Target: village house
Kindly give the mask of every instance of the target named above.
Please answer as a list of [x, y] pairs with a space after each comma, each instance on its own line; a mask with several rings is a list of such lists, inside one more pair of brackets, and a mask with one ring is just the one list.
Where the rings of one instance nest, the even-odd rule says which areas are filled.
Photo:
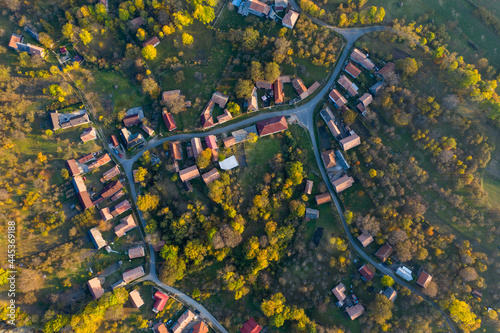
[[162, 93], [162, 100], [165, 101], [170, 101], [175, 99], [181, 96], [181, 91], [179, 90], [172, 90], [170, 91], [166, 91]]
[[123, 138], [126, 144], [126, 149], [130, 149], [144, 142], [145, 140], [142, 134], [140, 133], [131, 134], [131, 133], [127, 128], [123, 128], [120, 130]]
[[388, 76], [395, 73], [396, 68], [395, 63], [391, 62], [389, 62], [385, 65], [381, 68], [381, 69], [377, 71], [377, 75], [381, 77], [384, 80], [386, 80]]
[[288, 28], [292, 30], [299, 16], [299, 13], [292, 10], [289, 10], [283, 18], [282, 23], [283, 26]]
[[383, 81], [379, 81], [371, 87], [369, 89], [370, 93], [374, 94], [372, 95], [377, 95], [383, 88], [384, 87], [384, 83]]
[[391, 287], [389, 287], [385, 289], [382, 294], [387, 297], [387, 299], [391, 301], [392, 302], [394, 302], [397, 296], [397, 292]]
[[208, 172], [203, 174], [202, 177], [202, 178], [206, 185], [210, 184], [211, 183], [216, 180], [220, 179], [220, 174], [216, 168], [214, 168]]
[[305, 217], [309, 219], [318, 219], [319, 217], [319, 211], [317, 209], [307, 208], [306, 207]]
[[315, 199], [317, 205], [320, 205], [331, 201], [331, 197], [329, 193], [324, 193], [319, 195], [316, 195]]
[[155, 303], [153, 307], [153, 312], [157, 313], [162, 311], [164, 308], [169, 298], [169, 296], [159, 291], [156, 291], [153, 297], [155, 299]]
[[385, 243], [375, 254], [375, 256], [379, 258], [382, 262], [385, 262], [393, 252], [393, 247], [387, 243]]
[[208, 333], [209, 331], [207, 325], [202, 321], [199, 322], [193, 326], [190, 333]]
[[332, 182], [333, 187], [334, 187], [336, 192], [339, 193], [340, 193], [346, 189], [351, 187], [354, 182], [354, 180], [352, 177], [345, 175], [340, 178]]
[[206, 129], [214, 126], [215, 124], [212, 114], [213, 109], [216, 103], [221, 109], [224, 109], [229, 98], [229, 97], [219, 92], [215, 92], [200, 116], [200, 122], [203, 129]]
[[353, 97], [357, 95], [358, 93], [359, 88], [353, 83], [344, 75], [343, 75], [339, 78], [338, 82], [340, 86], [346, 90], [349, 94], [349, 95]]
[[330, 120], [327, 122], [327, 126], [334, 137], [336, 138], [342, 135], [341, 134], [341, 133], [334, 121], [335, 120]]
[[275, 3], [275, 7], [274, 7], [276, 12], [278, 12], [282, 11], [286, 8], [288, 7], [288, 0], [275, 0], [274, 3]]
[[203, 151], [202, 146], [201, 139], [197, 137], [191, 139], [191, 144], [193, 155], [194, 158], [196, 159], [202, 152]]
[[179, 171], [179, 176], [181, 181], [184, 182], [191, 180], [200, 176], [200, 175], [199, 171], [196, 165], [194, 165], [192, 166]]
[[313, 183], [314, 184], [312, 180], [307, 180], [306, 183], [305, 190], [304, 188], [304, 193], [308, 195], [311, 195], [313, 187]]
[[359, 98], [359, 102], [360, 102], [357, 106], [358, 110], [364, 115], [367, 110], [367, 108], [371, 103], [373, 101], [373, 97], [371, 94], [367, 93], [365, 93]]
[[357, 238], [364, 248], [370, 244], [374, 241], [373, 237], [368, 233], [366, 232], [364, 232], [357, 237]]
[[112, 147], [116, 147], [120, 145], [119, 144], [117, 137], [115, 135], [111, 135], [110, 139], [111, 141]]
[[94, 300], [96, 300], [100, 298], [104, 293], [104, 291], [101, 285], [100, 279], [96, 277], [86, 282], [89, 290], [92, 295]]
[[56, 111], [50, 112], [50, 116], [53, 130], [55, 131], [61, 129], [65, 129], [90, 123], [89, 116], [85, 110], [81, 110], [68, 114], [65, 113], [61, 114]]
[[413, 279], [412, 275], [412, 271], [408, 268], [404, 266], [397, 268], [396, 274], [398, 275], [407, 281], [412, 281]]
[[362, 280], [366, 282], [370, 281], [374, 276], [375, 275], [369, 267], [366, 264], [362, 266], [358, 271], [361, 275], [362, 276]]
[[78, 161], [81, 164], [87, 163], [87, 162], [95, 160], [95, 154], [98, 154], [96, 153], [89, 153], [79, 158]]
[[124, 236], [128, 232], [133, 229], [137, 227], [137, 225], [134, 218], [132, 214], [130, 214], [119, 221], [122, 222], [114, 227], [114, 231], [117, 237], [119, 238]]
[[97, 137], [96, 130], [92, 127], [90, 127], [84, 130], [84, 132], [80, 135], [80, 139], [81, 139], [83, 143], [85, 143], [89, 141], [95, 140]]
[[144, 42], [143, 42], [142, 46], [143, 48], [149, 45], [155, 47], [160, 44], [160, 41], [158, 37], [156, 35], [148, 40]]
[[136, 30], [141, 26], [145, 24], [145, 23], [144, 19], [140, 16], [136, 18], [131, 20], [128, 22], [132, 30]]
[[350, 58], [364, 68], [368, 70], [371, 70], [375, 68], [375, 66], [371, 60], [369, 60], [367, 55], [361, 52], [359, 49], [355, 48], [351, 54]]
[[156, 333], [170, 333], [163, 322], [159, 322], [153, 326], [153, 332]]
[[226, 109], [224, 109], [223, 114], [218, 116], [217, 118], [217, 122], [220, 124], [228, 121], [232, 119], [234, 119], [233, 118], [230, 112]]
[[418, 278], [417, 279], [416, 284], [424, 288], [427, 288], [428, 284], [431, 282], [432, 278], [432, 276], [428, 274], [425, 270], [422, 270]]
[[334, 89], [330, 92], [329, 97], [336, 107], [340, 108], [341, 107], [345, 104], [347, 103], [347, 99], [338, 92], [338, 90]]
[[94, 162], [90, 164], [88, 168], [91, 170], [94, 169], [98, 168], [110, 162], [111, 160], [109, 154], [105, 153], [97, 158]]
[[130, 203], [128, 200], [124, 200], [115, 206], [113, 210], [110, 212], [113, 217], [115, 217], [131, 209], [132, 208]]
[[325, 166], [325, 169], [328, 171], [332, 171], [336, 166], [337, 165], [336, 162], [334, 150], [329, 150], [321, 153], [322, 158]]
[[228, 137], [223, 139], [223, 143], [226, 148], [230, 147], [236, 144], [236, 138], [234, 136], [230, 136]]
[[129, 115], [123, 118], [123, 122], [125, 127], [128, 127], [140, 124], [141, 122], [141, 121], [139, 113], [134, 113], [136, 114]]
[[303, 82], [300, 78], [297, 78], [292, 80], [292, 85], [295, 90], [300, 97], [302, 99], [306, 97], [307, 97], [307, 89]]
[[240, 328], [240, 332], [243, 333], [259, 333], [262, 329], [263, 328], [259, 325], [257, 323], [251, 316], [244, 324], [242, 328]]
[[89, 229], [89, 234], [92, 241], [97, 250], [98, 250], [106, 246], [107, 244], [105, 240], [103, 238], [101, 233], [96, 227]]
[[128, 284], [128, 283], [141, 277], [145, 275], [144, 268], [141, 266], [125, 271], [122, 276], [124, 283]]
[[258, 89], [262, 89], [269, 90], [273, 89], [273, 84], [270, 82], [263, 80], [257, 80], [256, 82], [256, 86]]
[[66, 161], [66, 165], [71, 176], [75, 176], [79, 175], [83, 173], [83, 171], [82, 169], [74, 159], [73, 159]]
[[172, 328], [172, 333], [181, 333], [184, 329], [195, 317], [194, 313], [189, 310], [188, 308], [181, 316], [177, 321], [175, 325]]
[[129, 299], [132, 305], [135, 309], [139, 309], [143, 304], [144, 306], [144, 302], [138, 290], [134, 290], [129, 293]]
[[285, 95], [283, 91], [283, 82], [278, 78], [274, 84], [274, 94], [275, 104], [280, 104], [284, 102], [284, 99]]
[[217, 153], [219, 149], [217, 144], [217, 140], [215, 136], [214, 135], [210, 135], [205, 137], [205, 140], [207, 147], [208, 148], [212, 150], [212, 155], [218, 154]]
[[8, 46], [20, 52], [26, 52], [32, 55], [38, 55], [42, 57], [46, 56], [45, 55], [45, 50], [41, 47], [36, 46], [29, 43], [24, 43], [24, 39], [23, 35], [12, 34], [10, 39], [9, 42]]
[[140, 258], [145, 256], [145, 251], [143, 246], [137, 246], [139, 247], [130, 248], [128, 251], [128, 255], [130, 260], [131, 259]]
[[280, 132], [288, 129], [288, 127], [285, 116], [277, 116], [279, 117], [275, 117], [261, 121], [257, 122], [256, 124], [257, 130], [260, 136], [265, 136]]
[[271, 7], [264, 3], [260, 1], [256, 0], [249, 0], [250, 6], [249, 4], [248, 11], [249, 13], [260, 17], [264, 17], [268, 16], [271, 10]]
[[183, 159], [182, 154], [182, 147], [180, 141], [171, 141], [169, 144], [169, 150], [172, 157], [175, 161], [178, 161]]
[[162, 115], [162, 117], [165, 123], [166, 127], [168, 131], [172, 131], [176, 129], [177, 129], [176, 123], [174, 118], [173, 115], [165, 110], [163, 110]]
[[365, 311], [364, 307], [360, 304], [357, 304], [353, 306], [346, 309], [346, 311], [350, 318], [353, 320], [361, 316]]
[[118, 165], [116, 165], [104, 173], [102, 178], [99, 180], [103, 183], [104, 183], [111, 180], [112, 179], [121, 174]]
[[230, 170], [239, 166], [235, 156], [234, 155], [230, 157], [225, 159], [224, 160], [219, 162], [219, 165], [222, 170]]
[[113, 217], [113, 215], [111, 213], [109, 208], [107, 206], [99, 211], [101, 218], [105, 221], [111, 220]]
[[122, 190], [120, 190], [116, 193], [110, 197], [110, 199], [112, 202], [116, 201], [122, 197], [122, 196], [126, 194], [125, 193], [122, 188]]
[[346, 295], [344, 293], [346, 289], [345, 285], [343, 283], [339, 283], [336, 287], [332, 289], [332, 293], [334, 294], [338, 301], [341, 307], [343, 305], [343, 301], [346, 299]]
[[72, 181], [73, 186], [76, 192], [77, 197], [81, 205], [84, 210], [94, 206], [94, 204], [90, 198], [89, 194], [88, 194], [86, 186], [85, 186], [83, 178], [79, 176], [75, 176]]
[[108, 185], [101, 191], [100, 195], [101, 199], [100, 200], [96, 200], [96, 204], [102, 202], [103, 200], [108, 198], [123, 188], [123, 185], [120, 180], [118, 180], [113, 182]]
[[350, 166], [346, 160], [344, 156], [340, 150], [336, 150], [335, 153], [338, 164], [345, 170], [347, 170], [351, 167]]
[[361, 72], [361, 70], [355, 66], [350, 62], [349, 62], [344, 69], [348, 74], [354, 78], [357, 78]]
[[258, 109], [258, 102], [257, 87], [254, 86], [252, 90], [251, 96], [247, 101], [247, 110], [250, 111], [254, 111]]
[[342, 139], [339, 142], [342, 147], [344, 151], [346, 151], [355, 147], [361, 144], [361, 141], [359, 136], [353, 131], [351, 131], [349, 136]]

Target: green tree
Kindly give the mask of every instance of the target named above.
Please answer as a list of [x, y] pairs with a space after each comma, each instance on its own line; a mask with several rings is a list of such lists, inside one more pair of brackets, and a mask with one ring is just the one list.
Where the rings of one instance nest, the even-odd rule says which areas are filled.
[[143, 49], [142, 47], [141, 53], [145, 60], [152, 60], [156, 58], [157, 54], [157, 52], [156, 48], [152, 45], [146, 45]]
[[10, 80], [10, 67], [5, 66], [1, 65], [0, 66], [0, 82], [6, 82]]
[[246, 28], [241, 37], [241, 41], [243, 50], [246, 51], [250, 51], [255, 49], [259, 43], [260, 37], [260, 36], [259, 32], [251, 27], [247, 27], [249, 28]]
[[119, 19], [122, 21], [128, 21], [130, 16], [129, 11], [127, 9], [121, 8], [119, 10]]
[[380, 325], [385, 325], [386, 321], [392, 318], [392, 314], [393, 304], [388, 298], [381, 294], [376, 294], [374, 299], [368, 306], [367, 311], [369, 315], [369, 319], [375, 322]]
[[157, 99], [160, 93], [160, 88], [157, 83], [153, 78], [149, 77], [142, 81], [142, 86], [143, 92], [148, 94], [150, 95], [152, 99]]
[[251, 97], [253, 89], [254, 86], [252, 82], [248, 80], [239, 79], [236, 84], [235, 89], [235, 91], [237, 98], [249, 99]]
[[266, 80], [270, 82], [275, 82], [277, 78], [281, 75], [280, 69], [278, 64], [274, 62], [268, 62], [270, 63], [266, 63], [265, 68], [264, 75]]
[[68, 315], [59, 315], [59, 314], [45, 324], [43, 330], [44, 333], [54, 333], [59, 332], [62, 328], [68, 324], [70, 320], [70, 316]]
[[401, 71], [403, 75], [407, 76], [411, 76], [415, 75], [418, 71], [420, 67], [419, 63], [413, 58], [404, 58], [406, 59], [401, 59], [397, 61], [396, 62], [396, 68], [400, 71]]
[[256, 61], [252, 61], [249, 70], [248, 75], [251, 79], [254, 82], [263, 78], [263, 68], [261, 63]]
[[341, 13], [339, 17], [338, 26], [340, 27], [344, 27], [349, 25], [349, 20], [346, 14], [345, 13]]
[[140, 41], [144, 41], [146, 37], [146, 31], [144, 29], [140, 28], [137, 31], [136, 36]]
[[241, 114], [241, 108], [238, 103], [233, 102], [229, 102], [227, 105], [227, 109], [231, 114], [233, 116], [237, 116]]
[[178, 255], [179, 248], [177, 246], [173, 245], [164, 245], [161, 250], [160, 253], [160, 255], [163, 259], [168, 260], [172, 260], [177, 259]]
[[381, 284], [386, 287], [391, 287], [393, 286], [395, 282], [393, 278], [387, 275], [384, 275], [381, 279]]
[[286, 169], [288, 178], [291, 180], [293, 185], [298, 185], [302, 183], [303, 177], [303, 164], [299, 161], [294, 161], [296, 162], [291, 162], [287, 163], [287, 165]]
[[184, 250], [184, 253], [186, 257], [187, 258], [194, 261], [195, 265], [200, 264], [207, 252], [207, 248], [199, 239], [195, 239], [195, 240], [188, 241], [188, 242]]
[[107, 15], [106, 7], [102, 4], [101, 3], [97, 3], [95, 6], [95, 8], [96, 14], [102, 17], [106, 17]]
[[69, 173], [67, 169], [66, 168], [62, 168], [64, 169], [61, 169], [61, 175], [65, 180], [69, 179]]
[[79, 36], [83, 44], [85, 45], [89, 44], [92, 40], [93, 38], [91, 34], [87, 30], [83, 29], [80, 30]]
[[194, 41], [194, 40], [193, 36], [187, 33], [183, 33], [182, 36], [182, 41], [184, 45], [191, 45]]
[[139, 195], [137, 201], [137, 207], [142, 211], [149, 211], [154, 209], [158, 206], [159, 202], [159, 197], [156, 195], [154, 195], [147, 193], [143, 195]]
[[456, 148], [457, 144], [455, 139], [454, 138], [444, 137], [442, 139], [442, 143], [443, 149], [448, 150], [450, 150]]

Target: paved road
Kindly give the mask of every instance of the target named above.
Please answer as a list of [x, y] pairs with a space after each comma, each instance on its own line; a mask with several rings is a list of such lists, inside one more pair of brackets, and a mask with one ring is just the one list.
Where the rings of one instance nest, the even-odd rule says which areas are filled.
[[[419, 290], [397, 277], [392, 270], [383, 266], [367, 254], [360, 246], [351, 234], [345, 219], [339, 202], [336, 196], [332, 185], [323, 167], [320, 156], [320, 151], [316, 141], [314, 127], [315, 122], [314, 111], [316, 107], [330, 90], [335, 80], [342, 69], [350, 51], [357, 39], [368, 33], [390, 29], [386, 27], [374, 27], [341, 29], [329, 25], [317, 19], [309, 17], [316, 23], [333, 30], [344, 36], [347, 42], [341, 55], [330, 77], [319, 93], [303, 105], [286, 110], [267, 113], [261, 113], [238, 122], [201, 133], [190, 133], [180, 134], [156, 140], [150, 143], [130, 159], [122, 159], [115, 155], [122, 165], [131, 185], [131, 193], [135, 203], [137, 196], [136, 191], [133, 185], [133, 176], [132, 169], [135, 162], [145, 151], [163, 144], [164, 142], [176, 140], [188, 140], [195, 137], [204, 137], [208, 135], [217, 135], [248, 126], [258, 121], [277, 116], [288, 115], [295, 115], [300, 123], [309, 131], [315, 156], [323, 178], [333, 199], [349, 241], [356, 252], [365, 260], [371, 264], [384, 274], [392, 277], [396, 283], [407, 288], [424, 299], [442, 314], [453, 332], [457, 332], [453, 323], [445, 312]], [[200, 312], [200, 316], [206, 320], [214, 329], [223, 333], [227, 332], [221, 324], [200, 304], [185, 294], [170, 286], [165, 285], [158, 279], [155, 269], [155, 254], [150, 245], [151, 253], [151, 270], [149, 274], [141, 279], [151, 281], [161, 288], [175, 295], [179, 300]], [[141, 222], [145, 227], [145, 221], [139, 211]]]

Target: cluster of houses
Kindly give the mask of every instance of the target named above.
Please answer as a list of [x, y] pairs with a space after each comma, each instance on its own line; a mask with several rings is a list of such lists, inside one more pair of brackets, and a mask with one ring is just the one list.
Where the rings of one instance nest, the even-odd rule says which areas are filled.
[[[19, 52], [26, 52], [32, 55], [38, 55], [44, 58], [45, 54], [45, 51], [43, 47], [36, 46], [29, 43], [25, 43], [23, 35], [17, 34], [12, 34], [8, 46], [11, 48]], [[33, 30], [28, 28], [28, 30], [25, 29], [30, 35], [35, 36], [34, 38], [38, 40], [38, 34]]]
[[289, 75], [281, 75], [274, 83], [263, 80], [256, 81], [256, 85], [252, 92], [252, 99], [246, 102], [249, 104], [247, 105], [252, 106], [252, 109], [249, 107], [249, 110], [254, 110], [253, 109], [253, 105], [257, 102], [257, 89], [261, 89], [265, 90], [266, 94], [262, 98], [263, 102], [267, 102], [270, 97], [274, 97], [274, 104], [280, 104], [284, 103], [285, 99], [284, 89], [284, 84], [288, 83], [292, 84], [292, 85], [300, 99], [304, 99], [310, 95], [320, 86], [319, 82], [314, 82], [308, 89], [300, 78], [296, 78], [292, 79]]
[[233, 0], [232, 3], [234, 6], [238, 7], [238, 13], [244, 16], [248, 16], [250, 14], [260, 17], [268, 18], [273, 20], [277, 19], [282, 21], [282, 25], [292, 30], [299, 16], [299, 13], [291, 9], [288, 10], [282, 18], [276, 13], [285, 11], [288, 6], [288, 0], [265, 0], [261, 1], [257, 0]]
[[[288, 125], [285, 117], [281, 116], [264, 120], [246, 128], [234, 131], [228, 136], [222, 140], [223, 146], [227, 148], [239, 143], [246, 141], [253, 136], [265, 136], [280, 132], [288, 129]], [[197, 166], [193, 165], [180, 170], [179, 165], [179, 161], [184, 161], [183, 147], [181, 141], [171, 141], [169, 144], [169, 153], [172, 159], [175, 173], [177, 171], [186, 191], [191, 191], [192, 187], [190, 181], [201, 176], [203, 180], [207, 185], [220, 178], [220, 174], [217, 167], [201, 175]], [[206, 148], [212, 150], [212, 162], [217, 162], [221, 170], [230, 170], [240, 165], [234, 155], [227, 158], [221, 161], [218, 161], [219, 146], [217, 142], [217, 137], [213, 135], [209, 135], [204, 138]], [[187, 157], [196, 160], [203, 150], [203, 146], [201, 138], [195, 137], [190, 140], [186, 146]]]
[[[142, 107], [135, 107], [127, 111], [126, 115], [123, 119], [124, 127], [120, 131], [121, 136], [125, 143], [125, 146], [127, 150], [131, 149], [136, 146], [146, 141], [145, 140], [144, 136], [139, 132], [132, 134], [129, 127], [136, 126], [140, 125], [141, 129], [149, 136], [154, 136], [154, 130], [143, 122], [144, 118], [144, 113]], [[113, 146], [115, 143], [113, 139], [112, 139]]]

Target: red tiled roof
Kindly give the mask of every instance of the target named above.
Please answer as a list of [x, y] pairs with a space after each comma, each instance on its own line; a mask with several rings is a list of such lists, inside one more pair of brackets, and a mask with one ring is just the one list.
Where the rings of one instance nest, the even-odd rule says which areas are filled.
[[357, 78], [361, 72], [362, 71], [351, 63], [349, 62], [347, 66], [345, 67], [345, 71], [351, 75], [352, 77]]
[[218, 149], [217, 143], [216, 141], [216, 137], [214, 135], [210, 135], [206, 137], [205, 136], [205, 141], [207, 145], [208, 148], [213, 149]]
[[66, 162], [68, 168], [71, 176], [75, 176], [80, 174], [82, 173], [78, 165], [74, 159], [71, 159]]
[[333, 149], [331, 150], [322, 152], [322, 158], [325, 165], [325, 168], [328, 169], [332, 168], [336, 166], [336, 162], [334, 150]]
[[111, 196], [123, 188], [123, 184], [118, 180], [113, 182], [112, 183], [105, 187], [101, 193], [101, 197], [103, 198], [107, 198]]
[[92, 279], [88, 281], [87, 280], [87, 285], [92, 295], [95, 300], [100, 298], [104, 293], [104, 291], [101, 285], [100, 280], [96, 277]]
[[208, 333], [209, 330], [208, 329], [207, 325], [202, 321], [200, 321], [200, 322], [193, 326], [192, 331], [191, 333]]
[[128, 116], [124, 117], [123, 120], [124, 125], [127, 127], [133, 126], [138, 124], [142, 122], [141, 121], [138, 113]]
[[275, 117], [261, 121], [257, 122], [256, 125], [259, 135], [262, 136], [268, 135], [286, 130], [288, 128], [286, 120], [287, 119], [283, 116], [277, 116], [279, 117]]
[[343, 96], [335, 89], [334, 89], [330, 92], [329, 96], [330, 98], [339, 108], [343, 106], [347, 101], [344, 96]]
[[224, 139], [223, 138], [223, 143], [225, 147], [230, 147], [235, 144], [236, 144], [236, 140], [234, 136], [230, 136], [228, 137]]
[[374, 241], [373, 237], [369, 234], [364, 232], [362, 234], [357, 237], [360, 242], [363, 246], [364, 247], [368, 246], [368, 245]]
[[164, 323], [162, 322], [154, 325], [153, 329], [154, 333], [169, 333], [169, 332]]
[[259, 333], [262, 329], [263, 328], [259, 325], [258, 325], [256, 321], [251, 317], [243, 326], [240, 330], [241, 333]]
[[293, 28], [300, 14], [292, 10], [289, 10], [283, 18], [282, 23], [285, 27], [286, 26], [290, 28]]
[[273, 88], [273, 84], [270, 82], [263, 80], [257, 80], [256, 83], [256, 87], [260, 89], [265, 89], [269, 90]]
[[10, 38], [8, 46], [15, 49], [18, 49], [17, 44], [18, 43], [22, 43], [23, 39], [23, 36], [21, 35], [12, 34], [11, 38]]
[[169, 143], [169, 147], [170, 153], [173, 159], [176, 160], [182, 160], [182, 152], [181, 143], [178, 141], [174, 141]]
[[119, 145], [119, 143], [117, 137], [114, 135], [111, 136], [111, 140], [113, 147], [115, 147]]
[[416, 282], [419, 285], [424, 288], [426, 288], [432, 279], [432, 276], [427, 273], [426, 271], [422, 270]]
[[88, 153], [90, 154], [87, 154], [78, 159], [78, 162], [81, 163], [85, 163], [93, 159], [94, 159], [94, 154], [92, 153]]
[[220, 174], [216, 168], [213, 168], [213, 169], [206, 173], [202, 175], [203, 180], [207, 185], [218, 179], [220, 179]]
[[266, 15], [269, 13], [270, 9], [270, 7], [264, 3], [257, 0], [250, 0], [250, 6], [249, 8], [256, 11]]
[[179, 176], [182, 182], [188, 181], [195, 178], [199, 177], [200, 175], [199, 171], [196, 165], [193, 165], [193, 166], [186, 168], [180, 171], [179, 172]]
[[122, 237], [129, 231], [135, 228], [137, 225], [134, 218], [132, 214], [130, 214], [119, 221], [122, 222], [114, 227], [114, 231], [117, 237]]
[[394, 73], [396, 68], [395, 64], [392, 62], [388, 62], [385, 66], [380, 69], [377, 73], [383, 76], [389, 73]]
[[274, 95], [275, 103], [278, 104], [283, 103], [285, 95], [283, 91], [283, 84], [280, 79], [277, 79], [275, 83], [274, 84]]
[[169, 296], [157, 290], [153, 297], [156, 301], [154, 305], [153, 310], [155, 312], [161, 312], [166, 304], [169, 298]]
[[375, 254], [382, 262], [385, 262], [390, 255], [391, 255], [393, 251], [393, 247], [387, 243], [383, 245]]
[[172, 114], [164, 110], [162, 113], [162, 116], [168, 130], [171, 131], [175, 130], [177, 127], [174, 118]]
[[359, 269], [359, 273], [362, 275], [366, 282], [370, 281], [374, 276], [374, 273], [370, 270], [366, 264]]
[[135, 308], [137, 309], [144, 305], [144, 302], [138, 290], [134, 290], [129, 293], [129, 299], [134, 307]]
[[94, 206], [94, 204], [90, 198], [90, 197], [87, 191], [82, 191], [78, 193], [77, 192], [77, 197], [81, 205], [84, 210], [90, 208]]
[[296, 91], [299, 96], [303, 94], [303, 93], [307, 91], [307, 89], [304, 84], [302, 80], [300, 79], [296, 79], [292, 80], [292, 85]]
[[316, 197], [315, 197], [317, 205], [318, 205], [329, 202], [331, 201], [331, 197], [329, 193], [322, 193], [324, 194], [316, 195]]
[[148, 45], [150, 45], [156, 47], [160, 42], [159, 38], [156, 36], [155, 36], [151, 38], [147, 41], [142, 44], [143, 48], [144, 47]]

